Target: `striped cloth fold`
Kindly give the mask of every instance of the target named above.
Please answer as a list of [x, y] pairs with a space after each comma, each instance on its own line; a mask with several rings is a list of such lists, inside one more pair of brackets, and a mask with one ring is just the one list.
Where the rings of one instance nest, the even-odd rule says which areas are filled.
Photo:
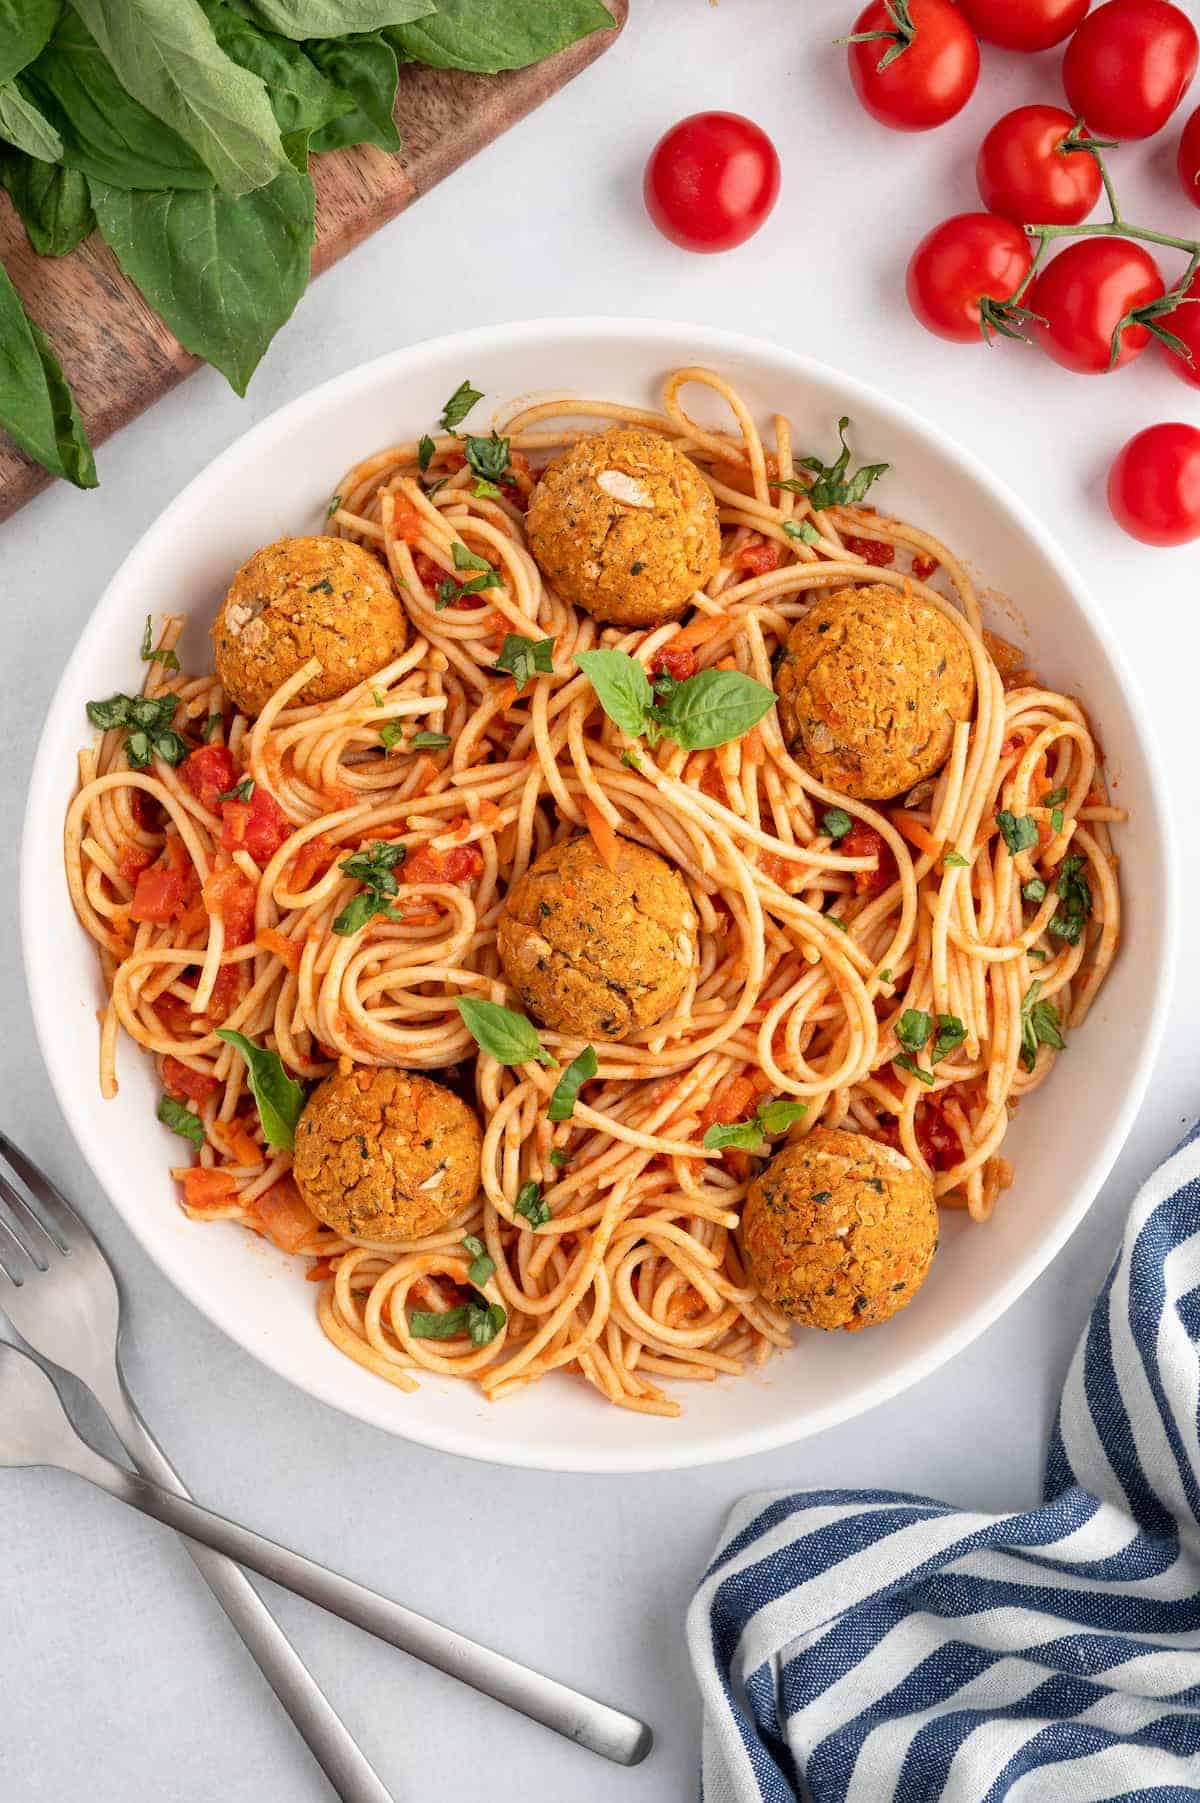
[[1067, 1378], [1050, 1443], [1042, 1507], [1001, 1517], [967, 1513], [921, 1496], [882, 1491], [825, 1490], [750, 1497], [737, 1506], [688, 1614], [688, 1643], [704, 1704], [703, 1803], [1078, 1803], [1117, 1798], [1162, 1803], [1200, 1796], [1200, 1125], [1142, 1189]]

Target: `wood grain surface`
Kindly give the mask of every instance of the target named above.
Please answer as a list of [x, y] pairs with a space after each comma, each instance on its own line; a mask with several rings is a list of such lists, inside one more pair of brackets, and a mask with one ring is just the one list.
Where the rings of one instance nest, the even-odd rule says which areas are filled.
[[[318, 275], [548, 98], [607, 49], [626, 21], [629, 0], [606, 0], [617, 21], [614, 30], [595, 33], [532, 68], [492, 77], [402, 64], [395, 115], [404, 143], [396, 156], [367, 145], [314, 157], [311, 166], [316, 196], [316, 239], [311, 268]], [[45, 330], [72, 385], [95, 447], [199, 366], [125, 277], [96, 232], [65, 259], [36, 257], [6, 193], [0, 190], [0, 257], [32, 317]], [[0, 430], [0, 520], [53, 480]]]

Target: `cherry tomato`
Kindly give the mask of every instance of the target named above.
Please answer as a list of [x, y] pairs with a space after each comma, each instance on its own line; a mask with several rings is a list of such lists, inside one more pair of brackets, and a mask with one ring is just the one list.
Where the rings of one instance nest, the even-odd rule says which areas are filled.
[[1163, 329], [1180, 340], [1191, 354], [1191, 361], [1166, 345], [1162, 347], [1171, 368], [1185, 381], [1195, 386], [1200, 386], [1200, 271], [1184, 292], [1183, 301], [1170, 313], [1162, 317], [1159, 323]]
[[1152, 426], [1135, 435], [1122, 449], [1111, 468], [1108, 485], [1108, 501], [1113, 516], [1128, 534], [1146, 544], [1163, 547], [1181, 545], [1200, 537], [1200, 430], [1189, 424], [1174, 422]]
[[1026, 105], [1006, 114], [988, 131], [978, 154], [976, 172], [980, 195], [988, 209], [1018, 223], [1075, 224], [1085, 219], [1098, 199], [1103, 184], [1096, 159], [1085, 150], [1062, 151], [1060, 147], [1074, 128], [1074, 118], [1064, 110], [1046, 105]]
[[1027, 275], [1033, 257], [1029, 241], [1019, 226], [988, 212], [955, 215], [931, 230], [916, 248], [908, 267], [906, 285], [910, 306], [918, 321], [934, 334], [953, 341], [970, 342], [984, 336], [985, 301], [1007, 301]]
[[980, 60], [978, 44], [957, 5], [948, 0], [907, 0], [907, 6], [889, 8], [883, 0], [871, 0], [856, 20], [848, 50], [849, 73], [856, 92], [864, 108], [881, 123], [896, 130], [914, 131], [937, 127], [958, 113], [970, 97], [978, 79]]
[[1041, 51], [1061, 42], [1074, 30], [1087, 12], [1091, 0], [959, 0], [962, 13], [979, 38], [1011, 50], [1028, 53]]
[[[1024, 303], [1034, 318], [1030, 326], [1032, 336], [1055, 361], [1079, 373], [1103, 373], [1128, 362], [1145, 348], [1152, 334], [1139, 321], [1122, 326], [1125, 316], [1159, 298], [1165, 289], [1153, 257], [1139, 244], [1115, 236], [1078, 239], [1050, 261], [1035, 280]], [[1113, 337], [1120, 330], [1118, 354], [1113, 360]]]
[[1148, 137], [1160, 129], [1175, 109], [1195, 74], [1200, 45], [1195, 28], [1185, 13], [1167, 0], [1109, 0], [1083, 20], [1067, 47], [1061, 72], [1070, 108], [1096, 133], [1123, 139]]
[[753, 121], [734, 113], [714, 111], [693, 114], [671, 127], [657, 143], [646, 165], [643, 186], [644, 201], [651, 219], [664, 236], [685, 249], [708, 253], [728, 250], [742, 243], [760, 228], [774, 206], [780, 188], [780, 163], [771, 139]]
[[1185, 192], [1195, 206], [1200, 207], [1200, 108], [1196, 108], [1185, 124], [1178, 147], [1177, 166], [1180, 179]]

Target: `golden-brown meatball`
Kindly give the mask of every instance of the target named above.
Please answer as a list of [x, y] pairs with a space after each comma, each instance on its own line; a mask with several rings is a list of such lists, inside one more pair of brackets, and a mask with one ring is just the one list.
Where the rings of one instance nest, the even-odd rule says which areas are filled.
[[325, 1079], [311, 1095], [296, 1126], [293, 1173], [301, 1196], [314, 1215], [337, 1232], [360, 1240], [408, 1241], [433, 1233], [447, 1224], [469, 1204], [479, 1188], [482, 1135], [476, 1115], [456, 1094], [426, 1077], [399, 1069], [358, 1067]]
[[798, 759], [819, 781], [855, 799], [886, 800], [901, 794], [942, 767], [950, 751], [955, 723], [971, 718], [976, 688], [970, 653], [962, 633], [930, 602], [901, 594], [885, 583], [838, 589], [820, 597], [791, 630], [776, 675], [780, 727]]
[[368, 551], [350, 541], [329, 537], [301, 537], [280, 540], [255, 552], [236, 572], [212, 628], [216, 669], [225, 691], [244, 714], [257, 716], [276, 689], [310, 659], [319, 658], [323, 670], [302, 688], [295, 702], [308, 704], [335, 699], [396, 658], [404, 648], [407, 635], [406, 618], [387, 571]]
[[663, 436], [642, 428], [616, 428], [584, 438], [547, 467], [536, 486], [525, 520], [529, 543], [538, 566], [559, 593], [600, 620], [631, 627], [651, 626], [682, 616], [694, 592], [712, 577], [720, 557], [720, 534], [715, 500], [694, 464]]
[[932, 1182], [898, 1151], [854, 1133], [821, 1127], [782, 1149], [750, 1186], [742, 1213], [741, 1240], [751, 1278], [760, 1293], [790, 1317], [808, 1326], [851, 1331], [884, 1321], [909, 1302], [926, 1277], [937, 1245], [938, 1227]]
[[560, 842], [541, 855], [511, 889], [498, 925], [498, 947], [507, 980], [533, 1016], [551, 1029], [590, 1040], [616, 1040], [662, 1019], [676, 1004], [696, 966], [698, 919], [683, 879], [660, 855], [637, 844], [621, 839], [615, 869], [605, 865], [589, 836], [579, 836]]

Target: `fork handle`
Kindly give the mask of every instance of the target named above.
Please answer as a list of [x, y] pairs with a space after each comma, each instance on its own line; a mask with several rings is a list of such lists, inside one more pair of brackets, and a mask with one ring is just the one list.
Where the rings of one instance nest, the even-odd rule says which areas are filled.
[[319, 1606], [549, 1728], [591, 1752], [623, 1766], [638, 1764], [650, 1749], [653, 1735], [645, 1724], [448, 1629], [311, 1560], [117, 1465], [87, 1447], [86, 1456], [70, 1468], [131, 1506], [287, 1588]]
[[[241, 1568], [213, 1547], [189, 1538], [184, 1543], [192, 1559], [296, 1727], [342, 1803], [394, 1803], [392, 1797]], [[162, 1490], [189, 1501], [185, 1487], [122, 1383], [103, 1398], [105, 1410], [122, 1444], [140, 1472]]]

